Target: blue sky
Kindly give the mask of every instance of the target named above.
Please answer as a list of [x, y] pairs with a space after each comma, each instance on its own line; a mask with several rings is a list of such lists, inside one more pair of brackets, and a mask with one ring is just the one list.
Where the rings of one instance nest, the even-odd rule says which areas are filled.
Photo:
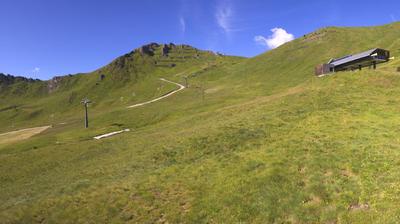
[[56, 75], [62, 75], [89, 72], [105, 65], [115, 58], [149, 42], [190, 44], [201, 49], [207, 49], [232, 55], [255, 56], [292, 39], [326, 26], [367, 26], [384, 24], [400, 20], [400, 1], [396, 0], [379, 1], [373, 0], [303, 0], [278, 0], [165, 0], [0, 0], [0, 72], [37, 78], [48, 79]]

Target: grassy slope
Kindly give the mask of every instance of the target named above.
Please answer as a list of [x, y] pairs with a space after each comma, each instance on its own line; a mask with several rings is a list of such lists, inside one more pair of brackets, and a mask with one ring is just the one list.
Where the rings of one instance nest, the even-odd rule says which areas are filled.
[[[1, 97], [0, 102], [0, 132], [31, 126], [48, 124], [55, 125], [66, 122], [75, 122], [81, 118], [82, 108], [80, 104], [82, 98], [87, 97], [92, 100], [91, 109], [93, 117], [100, 113], [104, 113], [130, 105], [158, 97], [177, 88], [176, 85], [158, 80], [161, 77], [182, 82], [185, 75], [208, 67], [219, 66], [226, 64], [236, 63], [244, 58], [239, 57], [219, 56], [187, 46], [178, 45], [170, 51], [168, 57], [161, 57], [160, 47], [156, 48], [154, 56], [142, 55], [136, 50], [118, 58], [108, 65], [91, 73], [66, 76], [60, 83], [58, 88], [49, 94], [46, 82], [36, 82], [32, 85], [25, 82], [19, 82], [5, 88], [0, 88]], [[105, 75], [104, 80], [100, 81], [101, 74]], [[167, 67], [172, 63], [177, 65], [174, 67]]]
[[[400, 121], [398, 103], [400, 76], [394, 71], [398, 61], [391, 62], [375, 71], [344, 73], [320, 79], [312, 77], [312, 67], [332, 57], [375, 47], [389, 48], [395, 55], [399, 48], [397, 41], [399, 23], [382, 27], [368, 28], [331, 28], [320, 31], [320, 39], [301, 38], [278, 49], [236, 65], [223, 65], [204, 71], [198, 71], [190, 81], [192, 87], [164, 101], [131, 111], [121, 107], [95, 116], [93, 129], [82, 131], [78, 122], [57, 126], [36, 137], [0, 148], [0, 167], [1, 173], [0, 220], [23, 222], [39, 221], [54, 222], [164, 222], [278, 222], [387, 223], [399, 221], [398, 197], [399, 163], [398, 149], [399, 139], [396, 135]], [[101, 141], [94, 141], [90, 137], [115, 126], [133, 127], [134, 131]], [[195, 86], [203, 86], [206, 90], [204, 101]], [[378, 40], [379, 32], [387, 33], [384, 40]], [[369, 209], [349, 209], [368, 205]], [[179, 76], [170, 75], [171, 79], [179, 80]]]

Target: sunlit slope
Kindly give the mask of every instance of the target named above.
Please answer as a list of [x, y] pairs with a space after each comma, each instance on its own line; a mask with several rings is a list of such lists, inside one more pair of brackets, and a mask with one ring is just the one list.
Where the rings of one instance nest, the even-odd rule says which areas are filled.
[[267, 94], [277, 90], [281, 90], [291, 86], [297, 85], [311, 78], [314, 73], [314, 67], [318, 64], [325, 63], [330, 59], [361, 52], [373, 48], [382, 48], [390, 50], [392, 55], [396, 56], [400, 56], [400, 22], [387, 25], [374, 27], [360, 27], [356, 28], [352, 27], [347, 28], [339, 27], [328, 27], [306, 35], [275, 49], [248, 60], [239, 65], [233, 66], [229, 72], [231, 75], [224, 77], [226, 81], [235, 83], [238, 89], [243, 89], [251, 94], [256, 90], [261, 94]]
[[[186, 118], [168, 119], [135, 131], [103, 141], [95, 141], [88, 138], [79, 138], [75, 141], [72, 132], [61, 135], [58, 131], [0, 150], [2, 168], [10, 170], [2, 173], [2, 220], [29, 222], [36, 219], [54, 222], [67, 219], [76, 222], [96, 221], [129, 222], [156, 222], [161, 219], [171, 222], [297, 222], [379, 223], [398, 222], [398, 193], [395, 187], [400, 183], [398, 147], [400, 143], [397, 133], [400, 122], [399, 110], [400, 74], [378, 70], [339, 74], [321, 79], [315, 78], [308, 83], [277, 94], [259, 97], [249, 101], [207, 112], [198, 113]], [[168, 106], [172, 102], [165, 102], [160, 105], [151, 105], [149, 111]], [[174, 101], [175, 110], [184, 107], [179, 101]], [[169, 110], [170, 116], [177, 112]]]
[[[11, 83], [0, 82], [0, 119], [1, 129], [12, 130], [18, 127], [46, 124], [62, 123], [75, 117], [81, 110], [80, 101], [86, 96], [92, 101], [91, 110], [95, 113], [105, 113], [115, 109], [155, 98], [176, 89], [176, 85], [162, 81], [158, 78], [165, 78], [184, 83], [183, 77], [196, 71], [213, 66], [217, 67], [221, 65], [236, 63], [244, 58], [218, 55], [212, 52], [200, 50], [187, 45], [159, 45], [153, 43], [137, 49], [116, 59], [108, 65], [93, 72], [85, 74], [80, 74], [57, 77], [47, 81], [17, 79]], [[168, 46], [168, 51], [161, 50]], [[147, 50], [142, 52], [142, 48]]]

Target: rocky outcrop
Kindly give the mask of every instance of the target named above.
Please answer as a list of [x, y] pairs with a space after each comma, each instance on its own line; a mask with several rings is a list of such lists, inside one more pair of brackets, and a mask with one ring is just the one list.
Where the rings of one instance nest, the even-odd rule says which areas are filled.
[[167, 57], [170, 50], [170, 48], [167, 44], [163, 44], [161, 50], [161, 56]]
[[63, 81], [63, 77], [61, 76], [56, 76], [51, 79], [52, 80], [47, 81], [47, 89], [48, 93], [51, 93], [57, 90], [62, 82]]
[[177, 48], [177, 47], [181, 48], [190, 47], [189, 45], [178, 45], [178, 46], [172, 43], [166, 44], [150, 43], [151, 44], [144, 45], [141, 47], [135, 50], [135, 52], [137, 52], [141, 54], [143, 56], [145, 55], [150, 56], [154, 56], [157, 49], [160, 49], [161, 52], [161, 56], [166, 57], [167, 57], [171, 50]]
[[139, 52], [142, 56], [145, 55], [153, 56], [154, 54], [155, 49], [159, 47], [160, 45], [156, 43], [151, 43], [146, 45], [145, 45], [139, 48], [138, 50]]
[[167, 57], [169, 52], [171, 51], [169, 50], [176, 48], [176, 45], [172, 43], [168, 44], [163, 44], [161, 50], [161, 56]]

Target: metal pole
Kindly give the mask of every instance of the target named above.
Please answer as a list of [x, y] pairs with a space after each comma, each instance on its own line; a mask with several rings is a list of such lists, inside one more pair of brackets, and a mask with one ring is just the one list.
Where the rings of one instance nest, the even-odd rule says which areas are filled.
[[85, 128], [88, 128], [89, 124], [88, 117], [88, 104], [92, 102], [88, 99], [86, 98], [82, 100], [81, 103], [84, 104], [85, 110]]
[[88, 128], [88, 112], [87, 103], [85, 103], [85, 128]]

